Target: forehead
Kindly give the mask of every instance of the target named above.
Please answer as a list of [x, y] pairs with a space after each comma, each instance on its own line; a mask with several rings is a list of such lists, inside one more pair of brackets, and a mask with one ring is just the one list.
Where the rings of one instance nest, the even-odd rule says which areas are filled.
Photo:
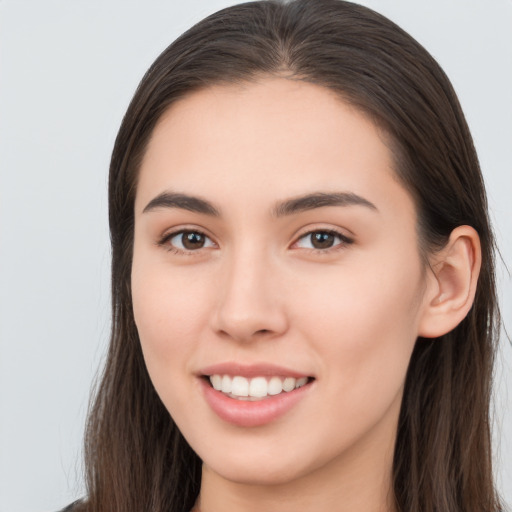
[[302, 194], [313, 189], [328, 191], [342, 188], [358, 194], [378, 195], [384, 184], [398, 186], [393, 168], [393, 159], [382, 132], [365, 116], [331, 90], [321, 86], [301, 81], [282, 78], [266, 78], [256, 82], [214, 86], [192, 93], [173, 104], [157, 123], [148, 145], [142, 164], [139, 179], [136, 208], [140, 208], [155, 195], [167, 189], [180, 192], [193, 192], [198, 195], [216, 194], [219, 200], [250, 199], [261, 201]]

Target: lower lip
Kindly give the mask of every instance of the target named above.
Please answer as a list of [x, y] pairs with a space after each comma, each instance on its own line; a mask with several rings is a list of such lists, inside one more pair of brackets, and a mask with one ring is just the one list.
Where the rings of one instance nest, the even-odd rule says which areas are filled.
[[277, 419], [285, 414], [291, 409], [304, 397], [305, 397], [311, 386], [311, 382], [301, 387], [289, 392], [285, 392], [256, 401], [239, 400], [231, 398], [221, 392], [214, 389], [205, 379], [201, 379], [203, 392], [206, 400], [211, 408], [222, 420], [241, 427], [255, 427], [267, 424]]

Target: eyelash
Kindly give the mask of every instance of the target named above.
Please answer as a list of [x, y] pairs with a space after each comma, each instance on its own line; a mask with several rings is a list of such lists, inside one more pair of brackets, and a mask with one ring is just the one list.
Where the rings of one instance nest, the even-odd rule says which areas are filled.
[[[300, 235], [292, 245], [292, 247], [296, 245], [302, 240], [313, 235], [313, 234], [318, 233], [330, 235], [338, 239], [339, 243], [325, 249], [317, 248], [303, 248], [303, 250], [317, 254], [329, 254], [334, 251], [341, 250], [355, 241], [351, 238], [333, 229], [314, 229]], [[168, 251], [180, 255], [187, 255], [194, 256], [198, 254], [203, 247], [193, 250], [181, 249], [173, 246], [168, 242], [177, 236], [187, 234], [197, 234], [209, 240], [213, 244], [215, 244], [208, 235], [206, 235], [203, 231], [196, 229], [180, 229], [180, 230], [165, 234], [158, 240], [157, 245], [164, 248]]]
[[303, 248], [303, 249], [316, 254], [329, 254], [332, 252], [344, 249], [347, 246], [353, 243], [355, 241], [353, 239], [348, 237], [340, 232], [336, 230], [330, 229], [323, 229], [314, 229], [300, 235], [297, 239], [292, 245], [295, 246], [302, 240], [312, 236], [314, 234], [325, 234], [330, 235], [338, 239], [339, 242], [332, 246], [324, 249], [318, 248]]
[[168, 251], [175, 254], [182, 255], [196, 256], [200, 251], [200, 249], [204, 249], [204, 246], [198, 249], [192, 250], [182, 249], [175, 247], [169, 243], [173, 238], [180, 235], [189, 234], [196, 234], [201, 236], [211, 241], [210, 237], [202, 231], [198, 229], [180, 229], [180, 230], [165, 234], [158, 240], [157, 245], [164, 248]]

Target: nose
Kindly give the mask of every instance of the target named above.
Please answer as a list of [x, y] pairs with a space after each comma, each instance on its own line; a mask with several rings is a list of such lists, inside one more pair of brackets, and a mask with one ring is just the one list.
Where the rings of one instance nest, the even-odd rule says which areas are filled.
[[245, 254], [234, 255], [225, 262], [221, 276], [217, 298], [218, 302], [212, 318], [212, 326], [215, 332], [220, 336], [241, 342], [253, 341], [260, 338], [274, 338], [284, 333], [288, 328], [288, 324], [285, 306], [284, 295], [280, 289], [280, 281], [277, 277], [279, 273], [276, 265], [258, 251], [250, 252], [246, 251]]

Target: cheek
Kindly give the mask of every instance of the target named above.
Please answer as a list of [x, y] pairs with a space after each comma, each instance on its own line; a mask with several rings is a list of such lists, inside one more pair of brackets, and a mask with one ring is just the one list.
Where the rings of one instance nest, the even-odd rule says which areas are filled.
[[379, 389], [388, 399], [401, 388], [416, 339], [422, 291], [420, 264], [404, 265], [399, 262], [390, 262], [384, 272], [381, 265], [370, 265], [361, 260], [361, 267], [350, 266], [350, 272], [341, 269], [328, 278], [316, 280], [315, 286], [309, 288], [297, 311], [297, 321], [304, 331], [304, 336], [312, 341], [321, 357], [319, 362], [333, 387], [343, 391], [342, 395], [355, 404], [364, 404], [376, 397], [375, 389]]
[[144, 265], [135, 257], [132, 272], [132, 293], [134, 316], [145, 362], [150, 378], [157, 393], [178, 424], [187, 414], [191, 406], [189, 400], [192, 378], [190, 363], [199, 343], [205, 318], [203, 305], [206, 301], [205, 293], [206, 287], [195, 287], [196, 278], [184, 278], [182, 274], [170, 271], [169, 266], [156, 264]]
[[197, 282], [203, 279], [197, 275], [190, 275], [185, 272], [172, 272], [168, 265], [156, 263], [147, 266], [135, 256], [132, 272], [132, 293], [134, 316], [146, 363], [152, 378], [159, 369], [183, 367], [183, 362], [195, 348], [200, 338], [200, 333], [206, 322], [203, 305], [207, 302], [208, 286], [197, 286]]

